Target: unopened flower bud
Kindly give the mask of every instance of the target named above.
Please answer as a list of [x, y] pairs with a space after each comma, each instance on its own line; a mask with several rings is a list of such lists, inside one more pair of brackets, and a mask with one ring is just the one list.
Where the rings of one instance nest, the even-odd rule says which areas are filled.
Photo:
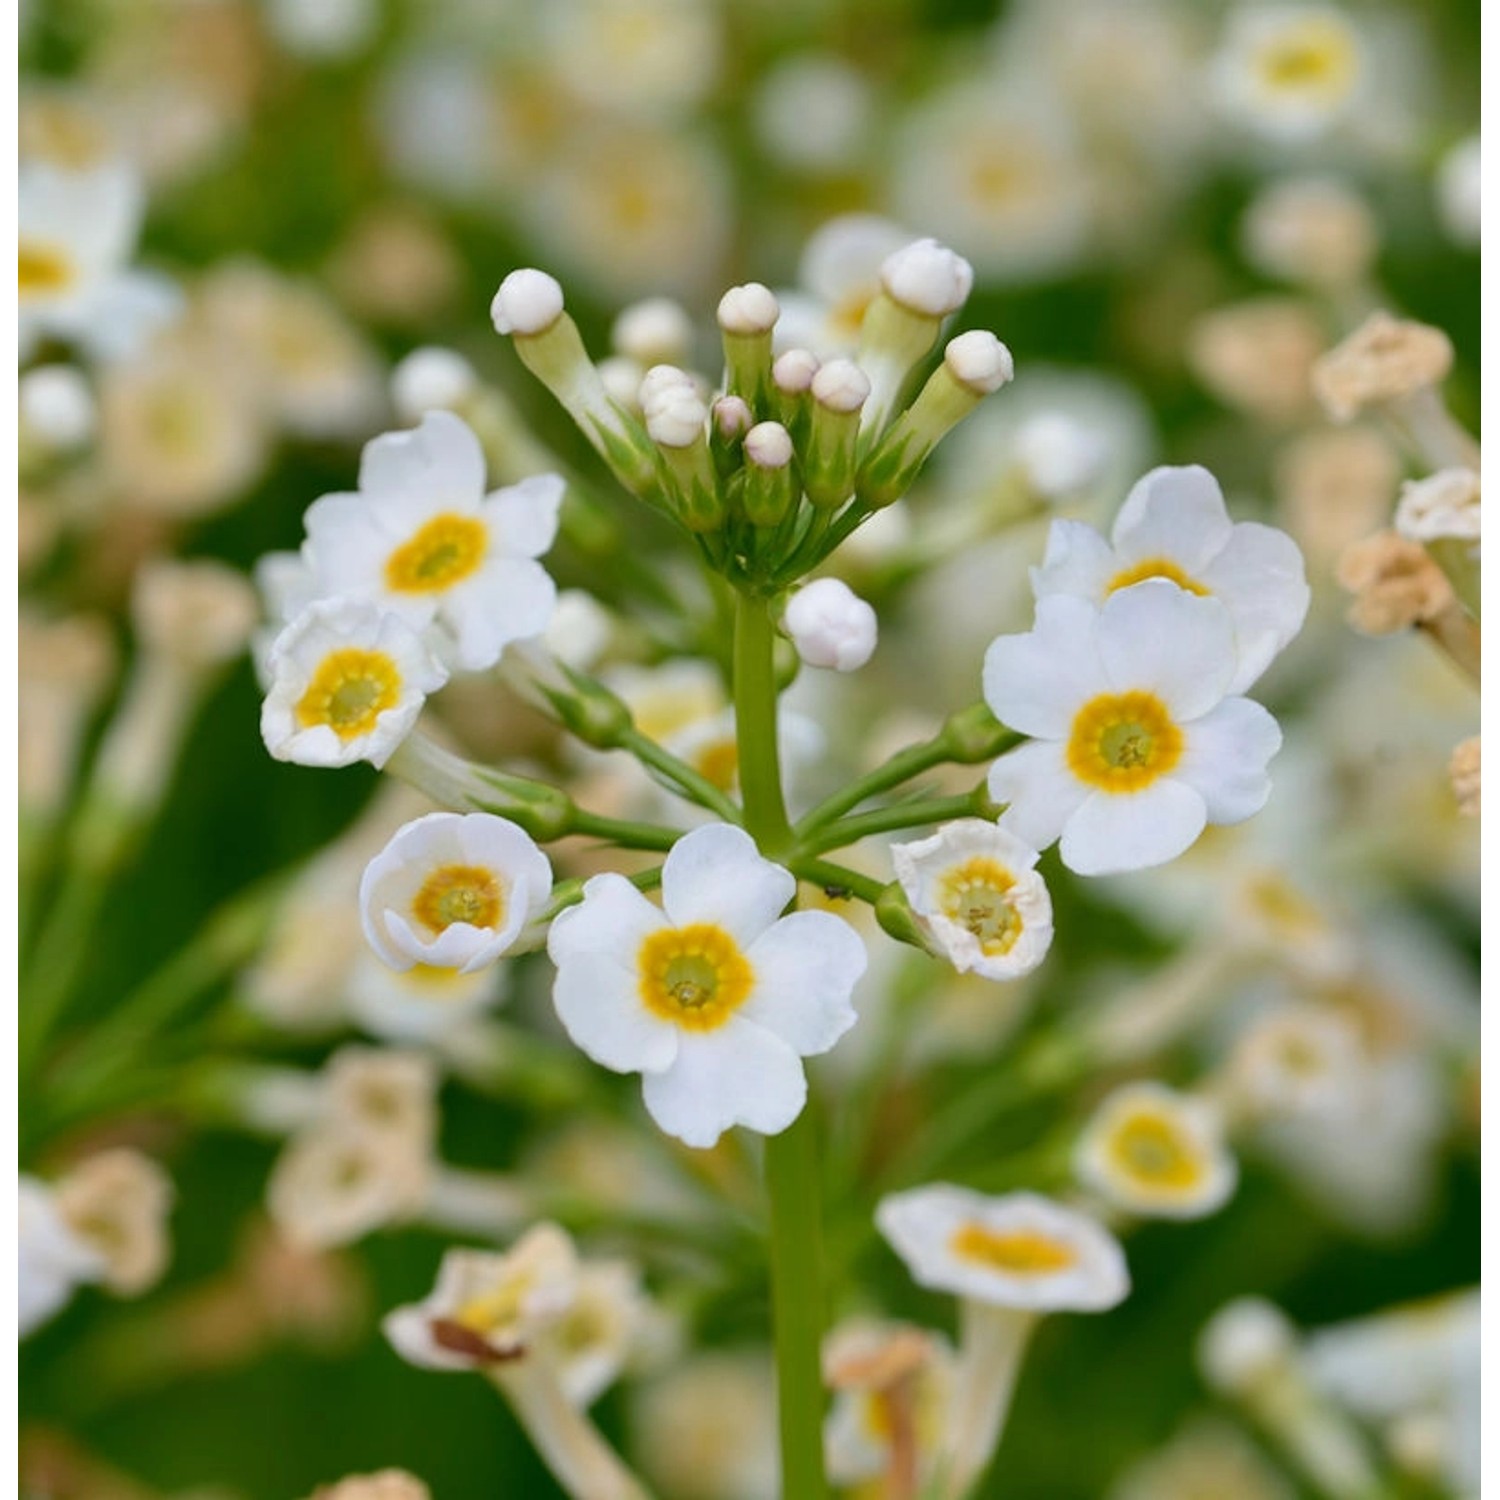
[[91, 438], [96, 428], [97, 410], [92, 391], [83, 373], [71, 365], [54, 364], [43, 366], [23, 374], [18, 381], [19, 414], [26, 435], [53, 450], [63, 451], [79, 447]]
[[766, 334], [772, 330], [780, 315], [780, 306], [774, 294], [763, 284], [752, 282], [728, 289], [718, 304], [717, 317], [721, 330], [727, 334], [744, 337]]
[[748, 404], [739, 396], [728, 396], [717, 399], [712, 408], [714, 430], [720, 438], [729, 441], [744, 437], [754, 425], [754, 415]]
[[1270, 1303], [1260, 1299], [1243, 1298], [1227, 1304], [1208, 1323], [1199, 1339], [1199, 1364], [1208, 1383], [1221, 1393], [1237, 1396], [1286, 1367], [1294, 1352], [1294, 1331], [1285, 1316]]
[[918, 240], [892, 254], [881, 267], [881, 284], [888, 296], [907, 309], [931, 318], [941, 318], [963, 306], [973, 288], [974, 272], [969, 262], [931, 237]]
[[402, 421], [417, 422], [430, 410], [456, 410], [474, 393], [478, 379], [471, 364], [457, 351], [437, 346], [426, 346], [413, 351], [398, 362], [391, 374], [391, 395], [394, 408]]
[[533, 267], [513, 271], [504, 278], [491, 302], [491, 318], [496, 331], [503, 335], [536, 336], [551, 328], [564, 311], [564, 297], [560, 283], [549, 274]]
[[820, 367], [819, 359], [809, 350], [798, 348], [787, 350], [775, 359], [772, 369], [772, 378], [777, 391], [788, 396], [800, 396], [810, 391], [814, 379]]
[[744, 438], [743, 451], [745, 477], [741, 500], [745, 513], [752, 524], [763, 527], [776, 526], [795, 506], [798, 499], [798, 486], [793, 467], [794, 445], [788, 430], [779, 422], [763, 422], [751, 428]]
[[857, 447], [861, 411], [871, 392], [870, 379], [858, 365], [847, 359], [835, 359], [821, 366], [812, 380], [813, 407], [803, 466], [803, 485], [813, 505], [830, 507], [838, 505], [854, 491], [857, 462]]
[[945, 348], [944, 363], [953, 378], [979, 395], [990, 394], [1014, 378], [1014, 363], [1009, 350], [994, 334], [985, 330], [970, 330], [952, 339]]
[[622, 311], [613, 325], [611, 342], [616, 353], [642, 366], [686, 363], [691, 357], [694, 332], [691, 318], [680, 304], [668, 297], [652, 297], [633, 304]]
[[717, 314], [722, 336], [726, 367], [725, 386], [729, 393], [741, 396], [757, 411], [765, 406], [770, 388], [773, 330], [780, 314], [780, 307], [773, 293], [762, 284], [754, 282], [732, 288], [721, 298]]
[[874, 609], [837, 578], [822, 578], [803, 586], [790, 597], [781, 622], [805, 664], [845, 672], [858, 669], [870, 659], [877, 642], [878, 622]]
[[602, 384], [610, 399], [623, 409], [635, 413], [640, 413], [639, 391], [643, 375], [642, 367], [631, 358], [616, 356], [598, 362], [597, 370]]
[[641, 394], [642, 408], [648, 432], [654, 442], [669, 448], [686, 448], [703, 436], [708, 410], [691, 379], [679, 371], [673, 372], [681, 379], [662, 379], [652, 382], [652, 376], [670, 367], [657, 367], [642, 381]]

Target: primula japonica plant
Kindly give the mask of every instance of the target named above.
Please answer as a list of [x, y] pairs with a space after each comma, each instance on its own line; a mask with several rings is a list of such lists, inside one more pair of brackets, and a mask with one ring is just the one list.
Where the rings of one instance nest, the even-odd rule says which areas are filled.
[[[825, 1131], [839, 1133], [805, 1061], [848, 1046], [860, 1027], [860, 984], [880, 945], [903, 943], [994, 984], [1026, 975], [1069, 940], [1038, 861], [1050, 847], [1081, 877], [1136, 871], [1178, 858], [1212, 825], [1243, 823], [1266, 804], [1281, 731], [1248, 692], [1300, 628], [1309, 600], [1298, 548], [1274, 528], [1234, 520], [1205, 468], [1156, 468], [1124, 497], [1110, 535], [1059, 519], [1031, 579], [995, 577], [995, 593], [1034, 592], [1032, 628], [995, 639], [943, 726], [808, 806], [791, 797], [796, 717], [780, 700], [798, 672], [857, 672], [877, 648], [876, 612], [835, 575], [842, 547], [905, 495], [944, 436], [1012, 379], [1012, 355], [992, 332], [954, 330], [973, 282], [967, 261], [930, 238], [893, 250], [881, 265], [849, 357], [820, 358], [779, 338], [779, 300], [756, 282], [732, 288], [718, 304], [723, 374], [712, 379], [679, 364], [595, 365], [551, 275], [514, 270], [495, 293], [491, 317], [627, 494], [679, 530], [686, 550], [659, 556], [619, 537], [615, 562], [649, 615], [667, 605], [683, 627], [677, 654], [716, 662], [730, 708], [712, 755], [645, 726], [623, 696], [561, 650], [547, 557], [559, 533], [587, 531], [601, 502], [569, 474], [540, 472], [491, 489], [480, 434], [445, 409], [366, 445], [355, 491], [315, 501], [300, 552], [267, 559], [263, 573], [275, 620], [262, 644], [263, 738], [274, 757], [314, 767], [369, 761], [445, 808], [410, 821], [367, 863], [358, 895], [364, 934], [385, 979], [457, 991], [511, 957], [546, 947], [557, 1022], [599, 1069], [638, 1076], [648, 1128], [704, 1153], [734, 1131], [763, 1164], [783, 1496], [805, 1500], [838, 1483], [881, 1477], [892, 1496], [967, 1494], [996, 1450], [1031, 1328], [1046, 1311], [1107, 1311], [1129, 1292], [1123, 1250], [1101, 1216], [1027, 1191], [998, 1196], [910, 1178], [854, 1216], [883, 1235], [921, 1285], [961, 1298], [961, 1344], [887, 1324], [825, 1344]], [[563, 1229], [541, 1223], [502, 1254], [452, 1250], [429, 1299], [390, 1314], [386, 1329], [398, 1353], [426, 1368], [483, 1372], [508, 1400], [561, 1484], [586, 1500], [644, 1493], [586, 1411], [621, 1368], [644, 1313], [641, 1289], [629, 1268], [581, 1261]], [[1215, 1103], [1145, 1083], [1110, 1096], [1077, 1143], [1077, 1172], [1094, 1202], [1126, 1215], [1190, 1218], [1221, 1206], [1236, 1181]], [[652, 779], [659, 817], [625, 818], [554, 781], [464, 759], [422, 728], [423, 701], [453, 679], [495, 672], [590, 752], [624, 752]], [[370, 1222], [400, 1200], [390, 1161], [373, 1165], [325, 1123], [286, 1172], [284, 1196], [324, 1169], [379, 1185]], [[364, 1085], [367, 1117], [420, 1114], [432, 1087], [419, 1070]], [[620, 868], [558, 882], [546, 847], [581, 835]], [[853, 850], [870, 835], [899, 835], [881, 869]], [[349, 1058], [336, 1091], [347, 1101], [371, 1065]]]

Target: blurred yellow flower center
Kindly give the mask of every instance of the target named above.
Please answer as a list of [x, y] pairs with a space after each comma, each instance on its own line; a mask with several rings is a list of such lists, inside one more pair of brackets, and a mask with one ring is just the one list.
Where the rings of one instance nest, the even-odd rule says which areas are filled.
[[18, 248], [18, 280], [19, 294], [22, 298], [64, 290], [73, 280], [73, 267], [70, 259], [62, 249], [49, 243], [21, 238]]
[[732, 735], [723, 739], [709, 742], [698, 750], [692, 758], [693, 767], [717, 788], [727, 793], [734, 790], [738, 776], [738, 746]]
[[979, 1223], [972, 1222], [964, 1225], [953, 1235], [950, 1248], [957, 1255], [1006, 1274], [1023, 1276], [1056, 1274], [1076, 1264], [1077, 1254], [1072, 1246], [1041, 1231], [1030, 1229], [996, 1230]]
[[453, 864], [438, 867], [429, 874], [413, 898], [411, 910], [417, 920], [435, 934], [456, 923], [462, 923], [481, 928], [497, 928], [505, 916], [505, 899], [502, 884], [495, 872], [485, 867]]
[[1210, 592], [1184, 572], [1176, 563], [1165, 557], [1155, 557], [1143, 560], [1117, 573], [1109, 582], [1106, 592], [1110, 594], [1139, 582], [1159, 578], [1171, 581], [1186, 591], [1199, 596], [1207, 596]]
[[1111, 1155], [1122, 1172], [1155, 1187], [1185, 1191], [1197, 1185], [1201, 1177], [1201, 1165], [1195, 1154], [1188, 1146], [1174, 1122], [1161, 1115], [1144, 1113], [1131, 1116], [1121, 1122], [1114, 1132], [1110, 1144]]
[[940, 907], [948, 918], [967, 929], [978, 940], [985, 955], [992, 956], [1008, 953], [1020, 935], [1022, 925], [1018, 913], [1007, 895], [1014, 885], [1014, 876], [998, 862], [983, 856], [975, 856], [945, 871], [941, 879]]
[[1265, 81], [1274, 88], [1292, 91], [1312, 91], [1335, 96], [1347, 88], [1355, 73], [1356, 57], [1352, 39], [1344, 28], [1332, 22], [1311, 21], [1269, 44], [1260, 55], [1260, 68]]
[[483, 522], [476, 518], [445, 513], [430, 520], [388, 557], [385, 570], [387, 585], [393, 590], [406, 593], [436, 592], [447, 588], [475, 572], [484, 560], [489, 536]]
[[321, 663], [295, 709], [297, 720], [305, 729], [326, 724], [343, 740], [349, 740], [373, 731], [380, 714], [398, 704], [402, 679], [396, 664], [387, 653], [348, 646], [331, 652]]
[[753, 969], [732, 936], [715, 924], [692, 924], [684, 927], [660, 929], [647, 937], [638, 950], [637, 963], [640, 999], [649, 1011], [690, 1031], [712, 1031], [723, 1025], [749, 995], [754, 979]]
[[523, 1297], [529, 1286], [529, 1278], [511, 1276], [491, 1290], [470, 1298], [458, 1307], [453, 1316], [453, 1321], [474, 1333], [488, 1335], [514, 1322], [521, 1314]]
[[1183, 751], [1183, 735], [1160, 698], [1144, 690], [1125, 693], [1099, 695], [1083, 706], [1075, 716], [1067, 748], [1068, 766], [1075, 776], [1088, 784], [1111, 793], [1135, 793], [1152, 783], [1178, 763]]

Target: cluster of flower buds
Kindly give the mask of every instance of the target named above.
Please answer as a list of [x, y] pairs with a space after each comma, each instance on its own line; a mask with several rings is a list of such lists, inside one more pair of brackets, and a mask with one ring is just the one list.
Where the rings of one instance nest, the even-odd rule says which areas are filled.
[[696, 535], [710, 564], [736, 581], [773, 593], [810, 572], [867, 517], [906, 494], [938, 442], [986, 396], [1013, 378], [1011, 354], [991, 332], [973, 329], [949, 340], [933, 373], [918, 385], [916, 373], [937, 345], [946, 320], [963, 306], [973, 282], [970, 264], [933, 239], [921, 239], [889, 255], [880, 271], [880, 289], [866, 310], [856, 357], [821, 360], [802, 347], [776, 351], [779, 300], [765, 285], [753, 282], [730, 288], [716, 310], [723, 351], [722, 387], [664, 357], [688, 358], [692, 329], [676, 304], [652, 302], [631, 310], [614, 331], [617, 356], [597, 366], [590, 360], [555, 279], [536, 269], [514, 270], [502, 283], [491, 305], [495, 328], [512, 337], [521, 360], [549, 388], [628, 490]]

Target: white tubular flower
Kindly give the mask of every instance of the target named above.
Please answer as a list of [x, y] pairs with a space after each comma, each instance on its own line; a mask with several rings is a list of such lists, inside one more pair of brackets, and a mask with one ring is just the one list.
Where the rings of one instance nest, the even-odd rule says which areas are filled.
[[538, 475], [486, 495], [484, 457], [478, 439], [461, 419], [446, 411], [432, 411], [414, 432], [384, 434], [365, 445], [360, 467], [359, 493], [324, 496], [307, 511], [307, 552], [321, 595], [371, 600], [419, 630], [435, 625], [436, 637], [458, 670], [475, 671], [495, 665], [507, 644], [543, 634], [555, 600], [555, 585], [537, 560], [555, 539], [564, 484], [558, 475]]
[[803, 586], [790, 597], [781, 622], [805, 664], [849, 673], [863, 666], [871, 658], [877, 642], [878, 620], [872, 605], [857, 596], [842, 580], [824, 577]]
[[74, 366], [59, 363], [45, 365], [22, 374], [18, 380], [18, 411], [24, 434], [52, 451], [63, 452], [81, 447], [93, 437], [97, 426], [97, 407], [92, 389], [83, 373]]
[[1267, 138], [1287, 142], [1312, 140], [1350, 112], [1364, 81], [1365, 61], [1360, 37], [1346, 11], [1320, 4], [1268, 3], [1243, 6], [1231, 16], [1224, 43], [1213, 69], [1216, 100], [1240, 123]]
[[131, 1296], [141, 1293], [157, 1281], [165, 1270], [171, 1252], [165, 1224], [175, 1194], [170, 1180], [157, 1162], [130, 1148], [119, 1148], [99, 1152], [85, 1159], [57, 1182], [54, 1193], [57, 1211], [79, 1240], [96, 1254], [102, 1268], [100, 1278], [107, 1288], [118, 1295]]
[[962, 257], [933, 238], [917, 239], [889, 256], [881, 266], [880, 279], [883, 290], [896, 302], [912, 311], [934, 318], [941, 318], [961, 307], [972, 291], [974, 275], [972, 266]]
[[134, 350], [178, 311], [181, 296], [167, 278], [129, 269], [126, 263], [134, 251], [144, 207], [142, 187], [133, 172], [113, 164], [74, 172], [49, 165], [28, 165], [21, 170], [16, 188], [19, 262], [18, 337], [22, 359], [40, 339], [50, 336], [73, 341], [98, 357], [117, 358]]
[[1046, 885], [1034, 868], [1038, 855], [1013, 834], [984, 819], [964, 819], [948, 824], [932, 837], [891, 847], [894, 870], [917, 920], [957, 970], [999, 980], [1014, 979], [1037, 968], [1049, 950], [1053, 934], [1052, 904]]
[[765, 1134], [779, 1133], [798, 1116], [806, 1099], [806, 1082], [800, 1058], [827, 1052], [857, 1019], [849, 998], [866, 965], [865, 950], [854, 930], [829, 912], [807, 911], [779, 916], [797, 889], [793, 875], [760, 856], [746, 832], [712, 823], [686, 834], [670, 851], [663, 870], [661, 911], [619, 874], [597, 875], [586, 884], [582, 903], [558, 916], [549, 935], [549, 953], [558, 967], [553, 1003], [572, 1040], [597, 1062], [618, 1072], [642, 1072], [645, 1106], [662, 1129], [693, 1147], [709, 1147], [735, 1123]]
[[1281, 746], [1281, 732], [1269, 712], [1251, 700], [1227, 695], [1239, 667], [1231, 617], [1223, 605], [1161, 579], [1150, 579], [1112, 593], [1100, 609], [1064, 593], [1040, 598], [1032, 632], [997, 638], [986, 652], [983, 693], [999, 720], [1035, 738], [997, 760], [988, 778], [991, 797], [1008, 805], [1000, 824], [1040, 849], [1060, 838], [1062, 861], [1079, 874], [1093, 875], [1145, 868], [1173, 859], [1194, 843], [1206, 824], [1237, 824], [1260, 810], [1269, 796], [1268, 762]]
[[547, 902], [552, 886], [551, 863], [532, 838], [513, 822], [490, 814], [434, 812], [405, 825], [367, 867], [360, 888], [360, 910], [367, 939], [383, 961], [401, 972], [419, 965], [471, 974], [497, 961]]
[[1123, 1252], [1114, 1237], [1091, 1217], [1036, 1194], [1021, 1191], [996, 1198], [941, 1182], [888, 1196], [877, 1207], [876, 1224], [920, 1285], [994, 1305], [1037, 1312], [1107, 1310], [1122, 1301], [1130, 1288]]
[[18, 1178], [17, 1251], [18, 1291], [18, 1334], [22, 1339], [51, 1318], [67, 1304], [78, 1284], [97, 1281], [104, 1275], [104, 1262], [97, 1249], [83, 1240], [61, 1215], [52, 1188], [35, 1178], [23, 1174]]
[[380, 768], [414, 727], [426, 697], [447, 681], [447, 672], [408, 623], [370, 602], [336, 599], [310, 605], [275, 639], [267, 665], [271, 683], [260, 714], [262, 738], [274, 758], [312, 766], [344, 766], [363, 759]]
[[348, 1015], [371, 1036], [394, 1042], [435, 1042], [460, 1030], [470, 1020], [495, 1006], [504, 997], [504, 969], [498, 966], [472, 973], [420, 964], [397, 972], [372, 954], [365, 954], [354, 964], [344, 983]]
[[1218, 1112], [1206, 1101], [1181, 1094], [1153, 1082], [1142, 1082], [1117, 1089], [1101, 1104], [1080, 1137], [1075, 1150], [1075, 1169], [1080, 1180], [1113, 1206], [1134, 1214], [1179, 1219], [1203, 1217], [1219, 1209], [1232, 1194], [1237, 1182], [1237, 1165], [1224, 1148]]
[[455, 350], [437, 346], [423, 346], [408, 353], [392, 370], [390, 381], [392, 404], [400, 420], [417, 423], [431, 410], [454, 410], [471, 396], [478, 386], [478, 378], [470, 362]]
[[424, 1301], [395, 1309], [383, 1322], [384, 1332], [398, 1354], [417, 1367], [439, 1370], [471, 1370], [528, 1354], [540, 1336], [570, 1308], [576, 1296], [580, 1265], [571, 1238], [555, 1224], [538, 1224], [505, 1253], [450, 1249], [444, 1256], [434, 1290]]
[[1217, 480], [1206, 469], [1195, 465], [1154, 469], [1135, 484], [1116, 517], [1108, 544], [1093, 528], [1071, 520], [1053, 521], [1042, 566], [1031, 570], [1037, 599], [1056, 594], [1074, 595], [1100, 606], [1117, 591], [1150, 578], [1164, 578], [1193, 594], [1220, 599], [1232, 619], [1239, 663], [1227, 691], [1242, 694], [1300, 630], [1311, 599], [1302, 557], [1296, 543], [1280, 530], [1254, 522], [1232, 523]]

